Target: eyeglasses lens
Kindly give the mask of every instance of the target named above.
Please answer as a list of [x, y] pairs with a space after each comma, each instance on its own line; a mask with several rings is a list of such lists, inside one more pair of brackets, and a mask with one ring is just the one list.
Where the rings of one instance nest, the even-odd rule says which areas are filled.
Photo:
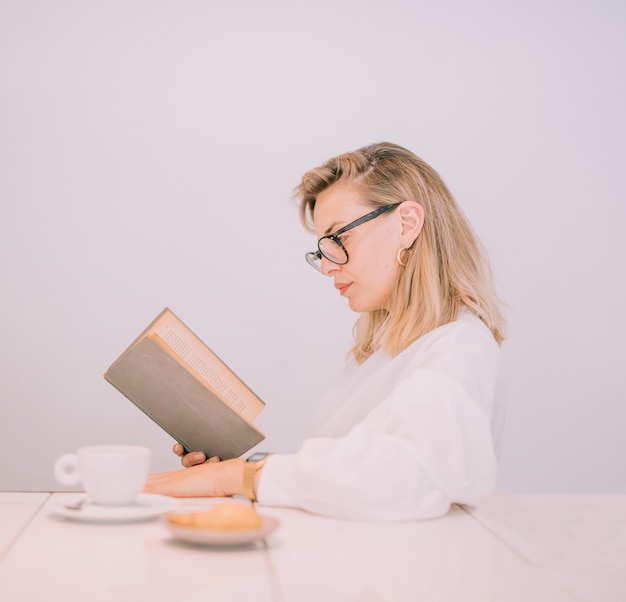
[[319, 246], [320, 250], [325, 257], [337, 264], [346, 264], [348, 257], [344, 249], [331, 238], [322, 238], [319, 242]]
[[306, 253], [305, 258], [306, 256], [306, 261], [313, 267], [319, 271], [321, 271], [321, 260], [317, 252], [308, 252], [310, 253]]

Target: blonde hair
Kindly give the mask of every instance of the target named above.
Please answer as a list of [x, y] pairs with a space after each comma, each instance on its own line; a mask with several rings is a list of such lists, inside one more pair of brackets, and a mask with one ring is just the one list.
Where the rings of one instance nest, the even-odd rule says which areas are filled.
[[295, 196], [299, 200], [301, 221], [307, 230], [313, 231], [313, 216], [317, 195], [334, 184], [350, 182], [361, 194], [366, 203], [376, 207], [406, 201], [415, 201], [423, 207], [425, 215], [423, 229], [409, 250], [401, 257], [405, 266], [399, 267], [397, 283], [387, 308], [361, 314], [354, 327], [354, 344], [351, 353], [359, 364], [380, 348], [394, 357], [420, 337], [434, 329], [457, 319], [464, 308], [469, 309], [487, 325], [499, 345], [505, 338], [505, 320], [495, 289], [488, 260], [467, 219], [437, 172], [409, 150], [394, 144], [382, 142], [340, 155], [305, 173], [295, 191]]

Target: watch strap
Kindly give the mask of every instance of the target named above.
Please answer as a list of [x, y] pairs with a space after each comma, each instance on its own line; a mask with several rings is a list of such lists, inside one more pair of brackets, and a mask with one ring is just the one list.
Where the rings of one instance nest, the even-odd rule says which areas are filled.
[[265, 463], [267, 458], [271, 454], [267, 453], [260, 461], [246, 461], [243, 466], [243, 493], [247, 498], [253, 502], [257, 501], [255, 486], [256, 473], [262, 468]]

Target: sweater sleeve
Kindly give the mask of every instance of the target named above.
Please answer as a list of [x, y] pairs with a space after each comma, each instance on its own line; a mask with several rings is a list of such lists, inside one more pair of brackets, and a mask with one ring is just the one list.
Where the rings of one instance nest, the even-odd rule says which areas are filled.
[[306, 439], [297, 453], [273, 455], [265, 464], [259, 485], [258, 498], [261, 504], [301, 508], [315, 513], [351, 519], [397, 521], [430, 518], [445, 514], [453, 503], [475, 505], [495, 489], [496, 465], [489, 414], [455, 379], [442, 372], [430, 369], [418, 369], [402, 382], [363, 420], [341, 438], [317, 437]]

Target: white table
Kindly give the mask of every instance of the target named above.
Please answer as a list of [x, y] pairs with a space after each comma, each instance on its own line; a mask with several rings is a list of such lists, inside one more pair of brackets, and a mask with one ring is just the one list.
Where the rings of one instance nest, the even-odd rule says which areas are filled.
[[577, 599], [607, 602], [626, 602], [626, 495], [508, 495], [498, 494], [478, 508], [469, 511], [479, 522], [497, 536], [529, 564], [549, 576], [550, 580], [560, 584]]
[[30, 493], [8, 492], [0, 492], [0, 559], [18, 537], [22, 531], [37, 512], [45, 501], [50, 497], [50, 493]]
[[[76, 496], [63, 493], [0, 493], [0, 600], [10, 602], [31, 601], [158, 601], [353, 602], [489, 602], [599, 600], [606, 602], [626, 600], [626, 496], [538, 496], [498, 494], [476, 510], [454, 509], [445, 517], [431, 521], [391, 524], [354, 522], [321, 517], [294, 510], [258, 507], [260, 512], [278, 519], [281, 524], [264, 545], [232, 549], [198, 548], [176, 542], [159, 520], [109, 525], [79, 523], [54, 517], [49, 504]], [[183, 500], [181, 508], [198, 509], [221, 500]]]

